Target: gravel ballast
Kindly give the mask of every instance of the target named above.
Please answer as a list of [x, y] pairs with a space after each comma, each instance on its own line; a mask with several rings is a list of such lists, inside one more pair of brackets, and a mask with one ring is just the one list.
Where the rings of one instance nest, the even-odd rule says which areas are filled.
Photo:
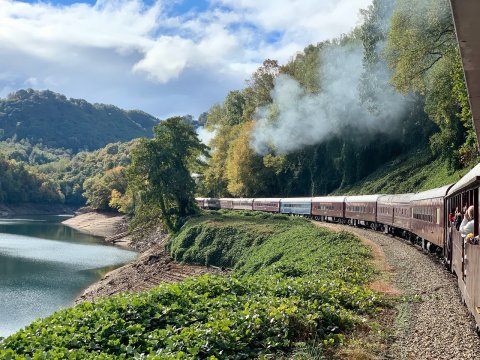
[[391, 342], [388, 352], [384, 356], [388, 359], [404, 359], [453, 360], [480, 359], [480, 339], [475, 330], [475, 323], [472, 316], [463, 304], [455, 276], [446, 270], [437, 257], [423, 253], [420, 249], [411, 245], [404, 240], [370, 230], [340, 225], [328, 224], [328, 227], [351, 232], [364, 239], [370, 240], [379, 246], [384, 253], [386, 261], [390, 267], [392, 284], [401, 294], [397, 303], [398, 314], [395, 321]]

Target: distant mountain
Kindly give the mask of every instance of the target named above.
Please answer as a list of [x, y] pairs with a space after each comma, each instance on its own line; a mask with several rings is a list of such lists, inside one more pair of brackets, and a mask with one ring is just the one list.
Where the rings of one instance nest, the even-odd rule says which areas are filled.
[[63, 95], [48, 91], [37, 91], [29, 89], [18, 91], [9, 95], [6, 99], [0, 99], [0, 139], [13, 138], [17, 140], [28, 139], [33, 143], [42, 143], [48, 147], [71, 149], [76, 152], [82, 150], [92, 150], [100, 148], [109, 143], [120, 141], [128, 141], [134, 138], [152, 136], [152, 127], [157, 123], [158, 119], [144, 112], [136, 110], [126, 111], [112, 105], [98, 104], [93, 104], [81, 99], [68, 99]]

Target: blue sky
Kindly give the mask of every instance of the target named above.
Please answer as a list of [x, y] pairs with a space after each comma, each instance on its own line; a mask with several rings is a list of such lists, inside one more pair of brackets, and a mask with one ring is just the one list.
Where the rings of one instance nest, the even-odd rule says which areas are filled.
[[250, 75], [267, 57], [284, 63], [309, 44], [328, 39], [349, 31], [358, 23], [359, 9], [367, 7], [372, 0], [213, 0], [144, 1], [139, 0], [61, 1], [26, 1], [0, 0], [0, 96], [5, 97], [8, 93], [23, 88], [46, 89], [62, 93], [69, 97], [82, 98], [92, 102], [110, 103], [126, 109], [141, 109], [161, 118], [174, 115], [191, 114], [196, 116], [222, 100], [230, 90], [242, 88]]

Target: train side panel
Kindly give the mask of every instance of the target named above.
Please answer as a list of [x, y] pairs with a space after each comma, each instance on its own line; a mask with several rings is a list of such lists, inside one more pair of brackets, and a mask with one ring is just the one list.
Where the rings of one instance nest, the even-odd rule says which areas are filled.
[[220, 209], [220, 200], [217, 198], [207, 198], [204, 200], [204, 204], [205, 208], [213, 210]]
[[377, 223], [377, 200], [382, 195], [365, 195], [363, 196], [347, 196], [345, 200], [345, 218], [356, 222]]
[[221, 198], [219, 199], [220, 205], [220, 209], [230, 210], [233, 209], [233, 199], [231, 198]]
[[252, 198], [234, 198], [232, 202], [232, 208], [235, 210], [253, 210], [253, 205], [254, 199]]
[[256, 211], [274, 212], [276, 213], [280, 212], [280, 198], [255, 198], [253, 202], [253, 210]]
[[312, 198], [283, 198], [280, 202], [280, 212], [287, 214], [294, 214], [307, 216], [311, 216], [311, 210]]
[[405, 194], [387, 195], [379, 197], [377, 204], [377, 220], [378, 222], [389, 226], [396, 229], [400, 229], [408, 231], [411, 231], [411, 210], [410, 201], [415, 194], [411, 193], [409, 194]]
[[448, 185], [443, 187], [414, 194], [410, 203], [412, 213], [411, 224], [411, 232], [415, 234], [419, 237], [441, 248], [444, 248], [445, 228], [446, 224], [445, 217], [445, 197], [448, 190], [453, 185]]
[[345, 217], [345, 196], [326, 196], [324, 197], [316, 197], [312, 198], [312, 210], [311, 208], [312, 215], [316, 218], [323, 218], [340, 219]]

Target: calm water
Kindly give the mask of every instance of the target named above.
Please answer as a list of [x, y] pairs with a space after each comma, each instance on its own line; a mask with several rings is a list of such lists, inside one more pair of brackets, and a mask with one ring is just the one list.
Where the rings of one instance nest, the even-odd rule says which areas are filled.
[[100, 278], [106, 271], [130, 261], [136, 257], [136, 253], [105, 244], [101, 238], [83, 234], [61, 224], [65, 217], [57, 216], [23, 219], [0, 219], [0, 336], [7, 336], [38, 318], [48, 316], [58, 309], [70, 306], [74, 300], [86, 287]]

